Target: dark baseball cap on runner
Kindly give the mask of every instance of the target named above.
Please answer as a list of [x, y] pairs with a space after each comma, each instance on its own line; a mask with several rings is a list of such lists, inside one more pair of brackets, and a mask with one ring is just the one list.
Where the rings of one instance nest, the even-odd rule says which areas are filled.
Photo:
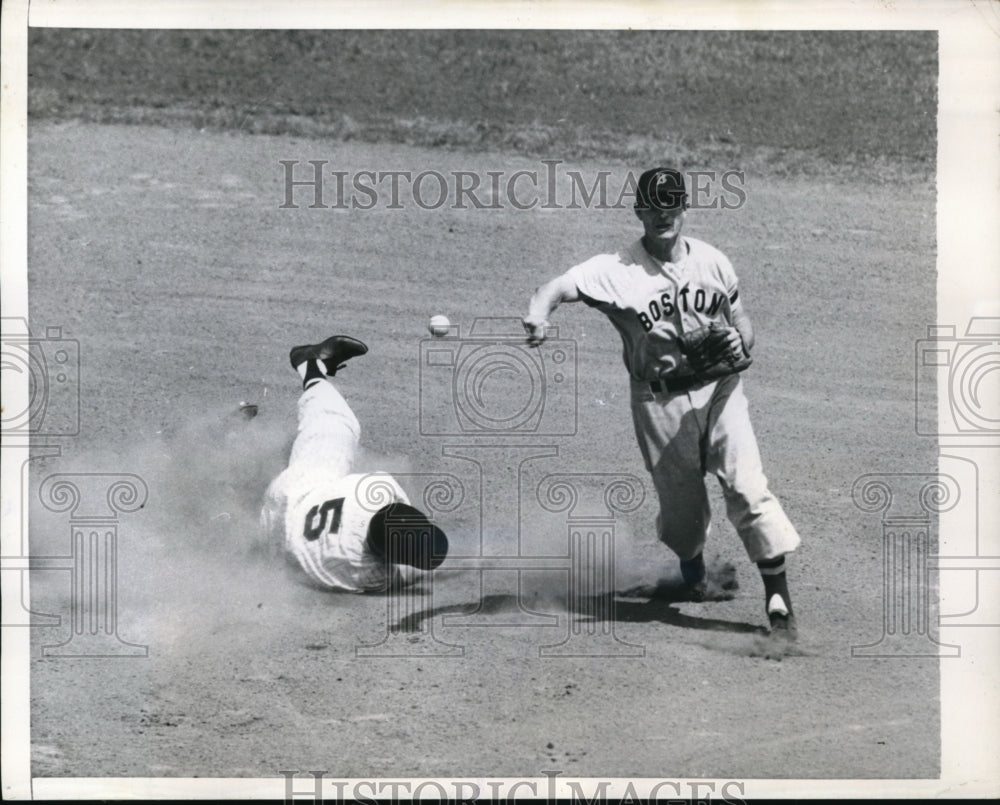
[[636, 207], [644, 208], [653, 207], [660, 209], [674, 209], [686, 207], [688, 198], [683, 175], [676, 169], [664, 167], [656, 167], [643, 172], [638, 181], [636, 203]]

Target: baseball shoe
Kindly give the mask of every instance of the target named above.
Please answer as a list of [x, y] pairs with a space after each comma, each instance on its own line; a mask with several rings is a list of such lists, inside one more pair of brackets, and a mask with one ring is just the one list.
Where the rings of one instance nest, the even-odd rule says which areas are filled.
[[693, 561], [694, 565], [681, 561], [681, 572], [684, 582], [683, 588], [687, 597], [683, 600], [695, 602], [726, 601], [735, 598], [735, 590], [739, 589], [735, 565], [729, 562], [719, 563], [715, 560], [707, 569], [700, 555]]
[[794, 614], [788, 608], [780, 595], [773, 594], [767, 606], [767, 613], [770, 624], [770, 632], [772, 636], [786, 640], [793, 641], [797, 639], [797, 626]]
[[339, 369], [343, 368], [347, 360], [363, 355], [368, 351], [368, 347], [361, 341], [344, 335], [334, 335], [315, 345], [305, 345], [293, 347], [290, 352], [289, 356], [292, 367], [297, 370], [300, 365], [311, 360], [321, 361], [328, 377], [334, 376]]

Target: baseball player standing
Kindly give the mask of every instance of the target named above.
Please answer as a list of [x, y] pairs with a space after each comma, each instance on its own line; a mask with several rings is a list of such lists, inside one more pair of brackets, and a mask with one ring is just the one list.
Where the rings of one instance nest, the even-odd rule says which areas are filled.
[[360, 422], [331, 380], [347, 360], [367, 353], [367, 345], [348, 336], [332, 336], [319, 344], [292, 348], [290, 362], [302, 379], [303, 391], [298, 404], [298, 428], [287, 467], [269, 485], [260, 519], [268, 539], [284, 546], [287, 555], [294, 558], [311, 581], [327, 589], [357, 592], [384, 590], [393, 582], [411, 582], [417, 577], [412, 568], [431, 570], [442, 564], [448, 549], [447, 537], [410, 503], [397, 481], [386, 473], [351, 473], [360, 438]]
[[[539, 287], [531, 299], [524, 323], [529, 345], [538, 346], [545, 340], [549, 317], [560, 304], [581, 301], [605, 314], [622, 337], [624, 362], [631, 380], [631, 407], [636, 436], [659, 498], [658, 537], [679, 556], [682, 575], [693, 600], [703, 600], [706, 589], [703, 551], [710, 529], [710, 508], [704, 475], [712, 472], [720, 481], [730, 519], [761, 574], [765, 590], [765, 608], [773, 633], [794, 640], [796, 628], [785, 572], [785, 554], [799, 546], [799, 536], [775, 497], [769, 492], [738, 371], [748, 367], [755, 334], [740, 299], [737, 278], [727, 257], [707, 243], [681, 235], [689, 203], [683, 176], [677, 170], [660, 167], [645, 171], [638, 180], [635, 213], [643, 225], [644, 236], [613, 253], [597, 255]], [[708, 353], [699, 351], [695, 342], [707, 336], [713, 341]]]

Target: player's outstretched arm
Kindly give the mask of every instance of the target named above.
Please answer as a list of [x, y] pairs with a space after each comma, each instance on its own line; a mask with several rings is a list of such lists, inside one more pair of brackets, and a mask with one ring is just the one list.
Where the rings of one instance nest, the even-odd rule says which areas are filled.
[[552, 312], [562, 303], [580, 301], [581, 297], [575, 281], [567, 274], [563, 274], [539, 287], [530, 300], [528, 313], [522, 321], [527, 335], [527, 343], [531, 346], [537, 346], [544, 342], [547, 335], [546, 330], [549, 324], [548, 319]]

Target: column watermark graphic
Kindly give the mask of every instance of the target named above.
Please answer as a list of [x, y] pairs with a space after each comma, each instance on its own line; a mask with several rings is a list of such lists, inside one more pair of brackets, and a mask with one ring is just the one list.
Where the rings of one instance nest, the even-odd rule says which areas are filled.
[[[442, 457], [461, 460], [463, 468], [475, 480], [474, 485], [478, 490], [479, 507], [475, 518], [478, 524], [478, 544], [474, 552], [465, 555], [455, 554], [448, 565], [475, 571], [477, 582], [477, 606], [470, 612], [444, 615], [443, 621], [446, 626], [515, 627], [521, 626], [558, 627], [558, 616], [539, 612], [526, 602], [523, 596], [526, 546], [522, 542], [521, 520], [525, 478], [534, 462], [558, 456], [558, 446], [541, 440], [519, 438], [499, 444], [485, 441], [460, 444], [446, 443], [442, 448]], [[514, 608], [498, 612], [493, 604], [512, 592]]]
[[121, 514], [135, 512], [143, 508], [148, 498], [148, 488], [140, 476], [129, 474], [69, 473], [51, 475], [44, 480], [39, 489], [39, 497], [43, 505], [52, 512], [68, 513], [71, 552], [65, 556], [31, 557], [31, 568], [68, 571], [70, 578], [70, 635], [64, 643], [42, 646], [42, 655], [52, 657], [148, 657], [148, 646], [125, 640], [119, 633], [118, 559], [119, 523]]
[[[545, 510], [566, 514], [569, 567], [566, 573], [570, 622], [566, 638], [558, 644], [540, 647], [540, 656], [645, 656], [645, 648], [627, 643], [615, 634], [615, 557], [616, 515], [635, 511], [644, 501], [644, 488], [636, 476], [623, 476], [588, 474], [556, 474], [546, 476], [537, 488], [537, 498]], [[604, 480], [602, 497], [596, 506], [593, 497], [584, 496], [582, 486]]]
[[[539, 657], [645, 656], [645, 647], [630, 644], [615, 633], [615, 545], [617, 516], [637, 510], [646, 496], [642, 483], [636, 476], [592, 473], [546, 475], [534, 491], [534, 496], [548, 512], [564, 514], [565, 551], [548, 555], [526, 553], [523, 549], [497, 551], [486, 545], [475, 555], [448, 554], [448, 570], [468, 572], [477, 606], [469, 613], [453, 614], [435, 612], [435, 580], [432, 573], [415, 580], [389, 572], [384, 636], [378, 643], [355, 647], [357, 657], [458, 657], [466, 654], [459, 630], [463, 628], [515, 628], [539, 630]], [[463, 485], [456, 475], [398, 474], [393, 476], [410, 489], [424, 488], [419, 497], [431, 523], [440, 523], [443, 513], [456, 510], [464, 499]], [[521, 601], [525, 574], [541, 571], [558, 573], [560, 580], [552, 593], [567, 603], [563, 616], [536, 611]], [[493, 611], [487, 604], [490, 586], [484, 578], [496, 573], [496, 588], [508, 591], [516, 612]], [[402, 521], [389, 527], [408, 528], [410, 524]], [[561, 634], [551, 634], [552, 629], [561, 627]], [[370, 503], [375, 511], [378, 501]]]
[[[377, 645], [356, 646], [356, 656], [465, 656], [462, 628], [512, 628], [537, 630], [539, 657], [592, 656], [643, 656], [645, 649], [622, 640], [615, 632], [614, 601], [616, 519], [637, 509], [646, 498], [643, 483], [628, 473], [545, 473], [543, 462], [559, 456], [559, 439], [577, 432], [577, 345], [554, 331], [543, 349], [529, 349], [519, 319], [477, 318], [464, 337], [455, 325], [442, 336], [425, 339], [419, 344], [420, 390], [419, 427], [421, 436], [440, 440], [442, 457], [458, 464], [453, 473], [396, 475], [422, 504], [431, 521], [443, 526], [449, 517], [460, 520], [466, 533], [473, 532], [475, 545], [450, 548], [445, 568], [466, 574], [472, 599], [466, 607], [445, 606], [435, 599], [434, 573], [390, 590], [386, 610], [386, 632]], [[557, 611], [544, 611], [526, 591], [545, 572], [547, 600], [562, 602]], [[539, 534], [563, 547], [540, 553]]]
[[957, 505], [961, 492], [954, 480], [933, 474], [864, 474], [855, 483], [851, 493], [854, 503], [861, 511], [880, 513], [882, 517], [882, 557], [883, 567], [882, 634], [875, 643], [851, 646], [852, 657], [960, 657], [959, 646], [941, 644], [932, 632], [935, 611], [936, 586], [931, 583], [930, 558], [936, 544], [936, 535], [932, 529], [934, 516]]
[[[398, 657], [402, 656], [445, 657], [464, 656], [464, 647], [446, 642], [435, 633], [435, 619], [421, 616], [433, 609], [433, 584], [430, 578], [413, 580], [408, 573], [397, 570], [387, 559], [385, 570], [389, 583], [385, 598], [385, 632], [377, 644], [355, 646], [356, 657]], [[440, 473], [395, 473], [394, 478], [412, 490], [422, 490], [414, 493], [430, 523], [435, 524], [442, 516], [459, 508], [465, 499], [465, 489], [459, 478], [453, 475]], [[391, 500], [387, 487], [379, 482], [376, 474], [365, 478], [359, 485], [358, 501], [365, 510], [374, 513]], [[418, 527], [404, 519], [394, 520], [390, 518], [386, 524], [391, 540], [393, 531], [404, 531]]]

